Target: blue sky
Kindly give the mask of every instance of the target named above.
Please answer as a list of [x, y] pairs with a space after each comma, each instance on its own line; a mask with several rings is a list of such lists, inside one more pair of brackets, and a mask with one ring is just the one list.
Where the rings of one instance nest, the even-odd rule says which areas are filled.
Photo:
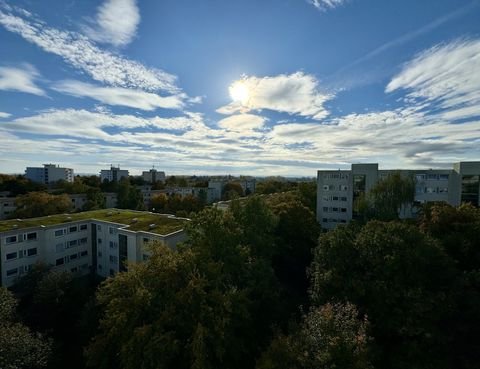
[[344, 168], [353, 162], [379, 162], [382, 168], [450, 167], [453, 161], [480, 159], [480, 0], [391, 1], [379, 0], [205, 0], [201, 1], [185, 0], [51, 0], [0, 0], [0, 173], [20, 173], [25, 167], [50, 162], [72, 167], [79, 173], [95, 173], [111, 164], [119, 165], [135, 174], [154, 165], [170, 174], [230, 174], [315, 176], [316, 169]]

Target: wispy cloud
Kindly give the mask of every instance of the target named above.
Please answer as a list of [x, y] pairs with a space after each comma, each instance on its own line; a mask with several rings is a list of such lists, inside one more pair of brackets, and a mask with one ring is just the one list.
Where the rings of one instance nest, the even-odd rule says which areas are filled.
[[220, 114], [232, 114], [237, 112], [241, 112], [245, 113], [252, 110], [260, 110], [265, 109], [292, 114], [311, 117], [315, 119], [322, 119], [328, 115], [328, 111], [324, 108], [324, 103], [334, 97], [328, 93], [323, 93], [318, 90], [318, 82], [314, 76], [300, 72], [288, 75], [284, 74], [271, 77], [264, 77], [246, 76], [240, 80], [233, 83], [241, 83], [248, 92], [248, 98], [240, 102], [234, 102], [217, 110]]
[[135, 36], [138, 25], [140, 21], [140, 14], [136, 0], [106, 0], [103, 4], [98, 7], [97, 13], [92, 25], [87, 25], [84, 29], [89, 37], [96, 41], [113, 44], [115, 46], [123, 46], [129, 44]]
[[0, 118], [8, 118], [12, 115], [10, 113], [2, 112], [0, 110]]
[[307, 0], [308, 4], [309, 3], [321, 11], [326, 11], [340, 6], [350, 0]]
[[179, 93], [179, 88], [175, 85], [176, 77], [162, 70], [147, 67], [135, 61], [127, 59], [121, 56], [99, 48], [86, 37], [74, 32], [65, 31], [50, 27], [42, 22], [27, 16], [17, 11], [17, 16], [9, 6], [2, 9], [0, 2], [0, 22], [8, 31], [18, 34], [28, 41], [40, 47], [45, 51], [59, 56], [72, 66], [90, 75], [94, 80], [111, 85], [120, 87], [142, 89], [149, 91], [161, 90], [172, 93]]
[[31, 64], [23, 64], [22, 67], [0, 67], [0, 90], [11, 91], [15, 91], [33, 94], [41, 96], [46, 96], [45, 91], [43, 90], [35, 84], [35, 80], [40, 76], [37, 70]]
[[402, 89], [407, 91], [406, 101], [411, 104], [417, 102], [429, 104], [431, 110], [443, 109], [436, 115], [441, 114], [444, 119], [466, 119], [480, 116], [480, 39], [474, 40], [459, 40], [446, 44], [436, 46], [419, 54], [404, 66], [402, 71], [392, 79], [386, 88], [387, 94]]
[[88, 97], [109, 105], [118, 105], [150, 111], [160, 108], [171, 109], [182, 109], [185, 105], [184, 100], [188, 97], [184, 94], [172, 95], [164, 97], [153, 93], [140, 90], [129, 89], [120, 87], [102, 87], [91, 84], [73, 80], [65, 80], [54, 84], [53, 89], [62, 93], [78, 97]]

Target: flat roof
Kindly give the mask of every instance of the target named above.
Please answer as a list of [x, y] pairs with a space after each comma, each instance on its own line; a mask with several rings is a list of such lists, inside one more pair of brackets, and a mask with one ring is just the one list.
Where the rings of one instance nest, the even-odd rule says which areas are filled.
[[[28, 228], [44, 226], [51, 226], [85, 220], [97, 220], [128, 225], [128, 230], [137, 231], [144, 231], [164, 235], [183, 229], [185, 224], [188, 220], [184, 218], [179, 218], [169, 215], [140, 211], [117, 209], [102, 209], [77, 213], [52, 215], [38, 218], [18, 219], [4, 220], [0, 222], [0, 232], [3, 232]], [[154, 223], [154, 227], [150, 228]]]

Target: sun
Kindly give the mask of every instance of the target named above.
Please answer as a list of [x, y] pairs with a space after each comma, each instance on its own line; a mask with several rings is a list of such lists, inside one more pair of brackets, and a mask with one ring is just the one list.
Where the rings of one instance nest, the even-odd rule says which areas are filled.
[[249, 92], [248, 88], [244, 82], [242, 81], [235, 81], [229, 88], [229, 92], [231, 97], [234, 102], [238, 102], [242, 104], [246, 104], [249, 98]]

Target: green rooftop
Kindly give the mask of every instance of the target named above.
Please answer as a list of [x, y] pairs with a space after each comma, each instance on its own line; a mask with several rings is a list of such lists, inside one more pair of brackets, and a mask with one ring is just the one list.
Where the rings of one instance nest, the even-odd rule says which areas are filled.
[[42, 226], [49, 226], [83, 220], [99, 220], [128, 225], [127, 229], [134, 231], [144, 231], [164, 235], [183, 229], [187, 220], [170, 217], [166, 215], [158, 214], [147, 212], [116, 209], [104, 209], [98, 210], [68, 214], [60, 214], [36, 218], [22, 219], [15, 219], [0, 221], [0, 232]]

